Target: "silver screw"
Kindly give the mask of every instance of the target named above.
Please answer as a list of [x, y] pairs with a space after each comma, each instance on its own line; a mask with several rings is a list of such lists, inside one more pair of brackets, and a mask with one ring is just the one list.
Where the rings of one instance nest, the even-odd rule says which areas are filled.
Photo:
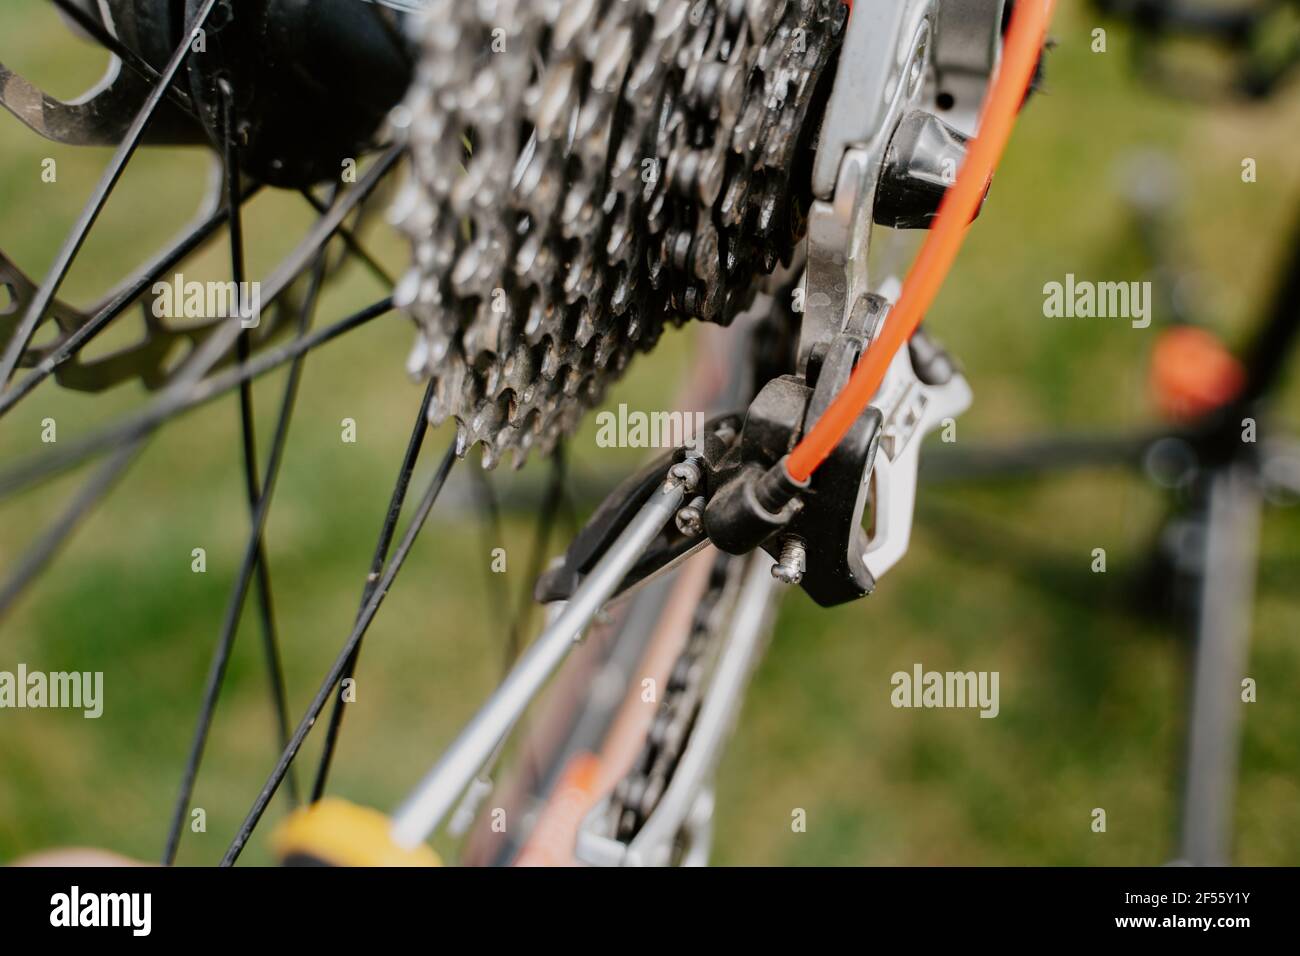
[[782, 543], [782, 548], [779, 560], [771, 569], [772, 576], [786, 584], [796, 584], [800, 582], [806, 568], [806, 552], [803, 542], [793, 537], [786, 537]]
[[688, 460], [675, 464], [670, 468], [668, 480], [670, 483], [679, 482], [687, 492], [692, 492], [697, 488], [702, 477], [700, 468], [693, 460]]
[[677, 512], [675, 519], [678, 530], [683, 534], [689, 537], [697, 537], [703, 533], [703, 515], [706, 504], [704, 496], [697, 496]]

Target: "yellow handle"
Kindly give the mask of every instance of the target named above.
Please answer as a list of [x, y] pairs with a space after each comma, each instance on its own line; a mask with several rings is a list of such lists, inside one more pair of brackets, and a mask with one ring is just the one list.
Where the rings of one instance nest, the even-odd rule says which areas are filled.
[[409, 850], [392, 842], [390, 819], [384, 813], [335, 798], [325, 798], [294, 812], [278, 829], [274, 838], [275, 851], [283, 865], [315, 865], [349, 867], [386, 866], [424, 867], [443, 865], [438, 855], [425, 844]]

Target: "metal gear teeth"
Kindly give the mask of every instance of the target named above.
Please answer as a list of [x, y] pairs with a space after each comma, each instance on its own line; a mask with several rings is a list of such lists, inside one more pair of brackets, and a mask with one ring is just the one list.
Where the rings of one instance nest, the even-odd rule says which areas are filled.
[[695, 318], [726, 322], [752, 298], [754, 277], [789, 256], [797, 231], [799, 198], [790, 194], [790, 172], [816, 80], [832, 56], [844, 20], [840, 0], [431, 0], [417, 26], [422, 52], [412, 87], [394, 124], [410, 148], [410, 176], [390, 215], [412, 243], [412, 264], [395, 291], [395, 302], [415, 318], [418, 330], [407, 371], [435, 381], [431, 423], [456, 419], [460, 454], [479, 444], [490, 469], [509, 451], [518, 467], [533, 450], [545, 454], [574, 430], [639, 351], [650, 351], [666, 326]]

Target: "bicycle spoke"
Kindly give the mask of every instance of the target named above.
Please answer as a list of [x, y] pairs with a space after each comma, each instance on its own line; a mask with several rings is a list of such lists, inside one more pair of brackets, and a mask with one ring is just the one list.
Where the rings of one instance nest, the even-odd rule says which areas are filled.
[[[91, 480], [58, 521], [45, 532], [22, 561], [1, 592], [0, 615], [7, 609], [80, 521], [99, 500], [134, 457], [153, 427], [171, 415], [167, 414], [156, 421], [146, 421], [143, 428], [126, 421], [128, 428], [93, 436], [107, 447], [116, 449], [114, 456]], [[228, 323], [221, 327], [183, 364], [146, 413], [183, 405], [197, 394], [202, 394], [203, 376], [230, 346], [230, 330], [240, 331], [238, 323]], [[288, 267], [299, 264], [304, 247], [320, 249], [347, 210], [362, 198], [361, 186], [349, 202], [341, 203], [317, 224], [307, 238], [271, 277], [278, 293], [287, 287], [293, 276]], [[332, 328], [330, 338], [358, 324], [360, 316], [352, 316]], [[365, 182], [371, 189], [384, 169], [382, 162], [368, 172]], [[227, 387], [233, 387], [246, 378], [254, 377], [247, 366], [237, 366], [235, 380]], [[391, 298], [377, 305], [379, 315], [391, 308]], [[302, 335], [297, 342], [303, 346], [296, 354], [305, 353], [310, 346]], [[20, 476], [12, 487], [24, 487], [29, 481]], [[75, 455], [64, 464], [71, 465], [85, 457]], [[390, 166], [396, 155], [387, 157]], [[41, 469], [29, 471], [29, 478]], [[224, 334], [225, 340], [212, 343]]]
[[396, 145], [387, 149], [366, 172], [358, 183], [341, 196], [338, 202], [318, 220], [302, 243], [291, 252], [272, 275], [263, 282], [264, 291], [263, 300], [269, 301], [279, 294], [314, 256], [315, 252], [332, 238], [342, 226], [344, 218], [366, 199], [382, 179], [394, 166], [403, 152], [403, 146]]
[[[201, 379], [229, 350], [242, 330], [236, 321], [218, 325], [192, 353], [170, 383], [143, 410], [57, 452], [44, 455], [0, 477], [0, 497], [72, 466], [95, 452], [112, 447], [153, 428], [182, 411], [206, 400], [248, 378], [253, 378], [294, 357], [300, 351], [309, 350], [392, 309], [391, 296], [319, 332], [262, 355], [243, 366], [205, 381]], [[295, 248], [262, 284], [266, 302], [274, 302], [312, 261], [319, 250], [329, 241], [348, 213], [369, 194], [400, 157], [401, 147], [393, 147], [377, 160], [354, 188], [344, 193], [326, 215], [320, 218]]]
[[580, 636], [618, 588], [619, 583], [678, 511], [688, 492], [696, 487], [702, 473], [695, 464], [685, 463], [673, 469], [658, 488], [641, 504], [614, 541], [604, 550], [559, 611], [453, 741], [391, 816], [391, 842], [407, 850], [427, 840], [463, 797], [466, 789], [518, 726], [525, 713], [580, 640]]
[[[0, 392], [0, 417], [5, 414], [44, 380], [56, 372], [59, 366], [74, 355], [128, 308], [165, 273], [169, 271], [212, 236], [226, 222], [229, 210], [223, 205], [138, 272], [136, 278], [127, 283], [104, 304], [98, 312], [60, 344], [30, 373], [15, 383], [8, 391]], [[245, 203], [263, 187], [256, 183], [243, 197]]]
[[[269, 563], [263, 533], [256, 520], [263, 492], [258, 478], [252, 382], [245, 380], [238, 389], [244, 478], [256, 551], [253, 564], [255, 572], [254, 589], [262, 639], [267, 665], [272, 708], [278, 726], [280, 750], [287, 742], [289, 732], [286, 690], [275, 623]], [[223, 77], [218, 83], [222, 104], [222, 119], [225, 147], [223, 155], [228, 207], [231, 211], [229, 226], [232, 278], [235, 290], [235, 312], [242, 316], [241, 291], [245, 278], [241, 185], [237, 143], [233, 133], [233, 88]], [[298, 333], [307, 331], [323, 274], [324, 248], [316, 260], [308, 296], [300, 312]], [[239, 364], [246, 364], [250, 356], [249, 333], [247, 329], [237, 340], [237, 353]], [[286, 394], [276, 432], [287, 426], [286, 417], [291, 414], [292, 402]], [[291, 774], [288, 785], [291, 801], [297, 805], [299, 799], [296, 779]], [[299, 358], [290, 369], [291, 389], [301, 362]]]
[[[203, 404], [236, 387], [241, 381], [258, 377], [390, 311], [392, 307], [391, 299], [385, 299], [318, 332], [303, 336], [273, 352], [264, 353], [247, 366], [240, 366], [201, 382], [192, 390], [175, 400], [176, 408], [164, 407], [123, 422], [109, 434], [102, 433], [70, 459], [52, 463], [40, 462], [0, 479], [0, 496], [16, 491], [44, 478], [61, 473], [98, 451], [115, 447], [124, 454], [129, 445], [133, 453], [158, 425], [175, 414]], [[31, 579], [31, 575], [52, 555], [64, 537], [75, 528], [75, 521], [68, 525], [62, 518], [42, 539], [0, 590], [0, 618]], [[88, 505], [95, 503], [109, 487], [107, 482], [88, 501]], [[134, 454], [127, 454], [114, 473], [125, 468]]]
[[5, 616], [18, 597], [55, 555], [58, 549], [80, 522], [113, 486], [143, 445], [144, 437], [124, 446], [94, 474], [63, 513], [28, 550], [0, 589], [0, 621]]
[[[237, 577], [228, 600], [220, 634], [210, 667], [199, 717], [170, 824], [163, 863], [169, 865], [174, 862], [198, 771], [231, 654], [245, 600], [256, 569], [264, 560], [262, 541], [300, 384], [304, 358], [300, 355], [292, 363], [286, 383], [260, 494], [256, 499], [251, 530]], [[309, 290], [299, 315], [300, 332], [304, 331], [314, 310], [323, 277], [323, 248], [318, 255]], [[278, 664], [278, 649], [272, 629], [267, 634], [267, 650]], [[284, 707], [283, 686], [276, 702], [278, 708]], [[273, 684], [282, 678], [276, 667], [272, 675]], [[287, 713], [282, 721], [287, 746]]]
[[[490, 598], [491, 612], [497, 630], [505, 634], [503, 653], [506, 672], [508, 670], [519, 641], [516, 629], [518, 622], [510, 612], [510, 593], [504, 576], [492, 567], [490, 560], [486, 566], [487, 586], [489, 591], [494, 592]], [[502, 547], [502, 531], [499, 502], [487, 473], [481, 467], [470, 470], [480, 513], [482, 537], [486, 554], [490, 559], [495, 548]]]
[[[427, 386], [413, 427], [372, 559], [358, 609], [358, 619], [370, 600], [383, 568], [406, 496], [410, 480], [427, 432], [427, 413], [433, 397], [434, 387], [432, 380]], [[311, 796], [311, 802], [316, 802], [323, 796], [345, 710], [342, 698], [336, 698], [331, 714]], [[353, 677], [358, 663], [361, 646], [359, 642], [348, 659], [341, 680]]]
[[524, 580], [508, 633], [509, 639], [505, 662], [507, 670], [512, 666], [520, 651], [520, 637], [527, 623], [530, 611], [534, 603], [533, 587], [543, 571], [546, 558], [546, 552], [565, 493], [564, 483], [567, 471], [564, 445], [561, 441], [556, 447], [550, 462], [550, 475], [535, 528]]
[[[348, 249], [367, 269], [386, 288], [394, 288], [395, 280], [360, 243], [353, 230], [341, 226], [338, 230], [338, 235]], [[301, 189], [300, 193], [304, 198], [318, 213], [322, 214], [329, 208], [306, 189]]]
[[[8, 390], [0, 389], [0, 416], [4, 414], [54, 371], [56, 367], [98, 334], [160, 276], [197, 247], [223, 223], [228, 211], [221, 209], [155, 262], [148, 274], [131, 283], [92, 319], [42, 362], [38, 369]], [[402, 155], [402, 147], [391, 147], [374, 164], [356, 186], [345, 194], [340, 209], [321, 218], [304, 240], [262, 285], [268, 292], [263, 295], [266, 305], [275, 302], [309, 263], [318, 248], [330, 239], [341, 226], [343, 217], [369, 195]], [[204, 368], [211, 368], [226, 351], [213, 349], [205, 353]], [[262, 189], [259, 182], [244, 196], [246, 200]], [[285, 354], [281, 359], [281, 363], [293, 357]], [[229, 350], [230, 342], [223, 338], [224, 346]]]
[[559, 509], [563, 515], [567, 535], [571, 538], [575, 537], [580, 532], [582, 525], [574, 499], [568, 487], [561, 487]]
[[0, 359], [0, 391], [5, 388], [46, 310], [51, 304], [89, 232], [139, 144], [145, 130], [167, 90], [188, 56], [193, 32], [205, 24], [217, 0], [204, 0], [163, 72], [131, 124], [41, 286]]
[[391, 311], [393, 307], [391, 296], [379, 301], [325, 328], [298, 338], [274, 350], [261, 353], [244, 366], [237, 366], [190, 385], [187, 389], [170, 387], [145, 409], [128, 416], [92, 435], [70, 444], [62, 451], [35, 458], [0, 477], [0, 498], [67, 470], [99, 452], [121, 445], [153, 430], [177, 415], [205, 403], [238, 386], [242, 381], [256, 378]]
[[[105, 29], [100, 22], [69, 0], [50, 0], [57, 7], [125, 65], [147, 82], [157, 82], [160, 78], [158, 71]], [[169, 85], [166, 91], [169, 98], [192, 118], [198, 119], [191, 98], [179, 88]]]
[[385, 567], [351, 633], [335, 660], [307, 711], [297, 727], [291, 740], [258, 796], [222, 860], [221, 866], [229, 866], [236, 862], [253, 830], [258, 823], [328, 699], [342, 678], [348, 662], [361, 642], [425, 522], [455, 460], [456, 441], [453, 437], [395, 552]]
[[[188, 807], [248, 589], [257, 580], [283, 752], [297, 749], [289, 734], [263, 541], [263, 535], [305, 354], [314, 348], [391, 310], [393, 301], [390, 296], [315, 334], [308, 333], [309, 319], [302, 318], [297, 339], [285, 346], [252, 359], [245, 331], [237, 322], [217, 323], [197, 345], [153, 401], [140, 411], [35, 466], [11, 473], [10, 491], [69, 467], [102, 450], [113, 449], [113, 456], [98, 470], [59, 520], [42, 535], [0, 594], [1, 614], [126, 468], [157, 426], [178, 414], [231, 389], [239, 389], [246, 484], [253, 525], [210, 668], [202, 707], [168, 835], [165, 861], [175, 860], [184, 813]], [[239, 210], [242, 199], [233, 142], [226, 148], [228, 202], [118, 293], [13, 389], [4, 389], [142, 136], [143, 131], [189, 49], [188, 42], [174, 54], [160, 82], [138, 114], [0, 360], [0, 388], [6, 392], [0, 411], [10, 408], [136, 300], [156, 275], [175, 265], [227, 221], [230, 228], [232, 277], [238, 290], [243, 279], [243, 245]], [[313, 310], [323, 278], [329, 242], [343, 229], [349, 249], [386, 283], [390, 279], [342, 224], [398, 161], [402, 149], [393, 146], [378, 158], [355, 188], [329, 207], [304, 238], [264, 282], [266, 302], [275, 302], [311, 263], [316, 265], [303, 316]], [[392, 559], [383, 566], [395, 527], [385, 533], [378, 559], [385, 573], [373, 575], [353, 634], [360, 640], [428, 515], [455, 457], [453, 444]], [[258, 482], [250, 380], [287, 362], [293, 362], [264, 479]], [[238, 351], [236, 367], [213, 375], [213, 368], [232, 347]], [[193, 23], [203, 24], [216, 0], [206, 0]], [[276, 789], [288, 774], [288, 763], [276, 773], [272, 787]], [[226, 89], [226, 129], [230, 129], [229, 93]], [[420, 415], [423, 423], [431, 390]], [[306, 731], [298, 727], [299, 744]]]

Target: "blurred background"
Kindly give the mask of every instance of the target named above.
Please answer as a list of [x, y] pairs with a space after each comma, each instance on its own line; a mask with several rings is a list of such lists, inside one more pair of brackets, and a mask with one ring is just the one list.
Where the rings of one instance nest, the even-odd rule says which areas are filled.
[[[867, 600], [825, 611], [795, 590], [786, 602], [720, 774], [715, 861], [725, 864], [1156, 864], [1174, 854], [1186, 689], [1186, 641], [1162, 619], [1135, 613], [1134, 588], [1170, 499], [1125, 470], [1097, 470], [1060, 477], [925, 487], [910, 553]], [[1152, 269], [1124, 192], [1136, 157], [1159, 155], [1170, 197], [1170, 234], [1191, 309], [1229, 343], [1237, 343], [1267, 303], [1300, 197], [1300, 88], [1293, 82], [1265, 104], [1181, 102], [1148, 89], [1131, 74], [1131, 35], [1077, 3], [1060, 4], [1044, 88], [1025, 112], [984, 210], [927, 325], [963, 362], [977, 399], [958, 425], [958, 443], [1143, 426], [1156, 420], [1146, 375], [1158, 324], [1138, 330], [1123, 320], [1044, 318], [1042, 285], [1067, 275], [1114, 281], [1142, 281]], [[0, 860], [51, 846], [96, 845], [149, 860], [160, 855], [209, 660], [247, 529], [236, 401], [228, 396], [165, 428], [0, 628], [0, 669], [104, 671], [105, 707], [98, 721], [57, 710], [0, 711]], [[308, 363], [266, 537], [293, 720], [300, 715], [348, 632], [421, 389], [403, 374], [412, 325], [395, 312], [320, 350]], [[490, 548], [507, 548], [509, 589], [522, 590], [532, 515], [506, 507], [500, 540], [484, 531], [465, 468], [458, 469], [369, 634], [330, 789], [367, 805], [389, 809], [406, 793], [498, 680], [504, 644]], [[1235, 826], [1237, 863], [1300, 863], [1300, 508], [1266, 512], [1249, 668], [1259, 700], [1246, 706]], [[207, 833], [185, 833], [180, 863], [216, 862], [278, 753], [259, 638], [250, 600], [193, 802], [207, 811]], [[88, 306], [176, 233], [199, 205], [209, 161], [200, 151], [144, 149], [134, 158], [62, 291], [65, 301]], [[108, 159], [108, 151], [51, 145], [0, 111], [0, 246], [32, 278], [43, 276]], [[101, 76], [107, 56], [72, 37], [43, 0], [8, 0], [0, 9], [0, 60], [59, 97], [74, 97]], [[95, 396], [47, 387], [17, 407], [0, 431], [0, 460], [38, 453], [42, 418], [54, 417], [61, 442], [140, 405], [144, 392], [132, 384]], [[992, 721], [965, 710], [893, 710], [889, 675], [919, 662], [931, 670], [999, 670], [1002, 712]], [[697, 330], [685, 328], [638, 361], [608, 403], [666, 409], [685, 378]], [[265, 193], [245, 213], [252, 276], [292, 247], [315, 216], [299, 196]], [[88, 473], [82, 471], [0, 504], [0, 567], [9, 568]], [[574, 488], [606, 486], [635, 467], [641, 452], [597, 449], [592, 419], [570, 444]], [[321, 325], [376, 300], [389, 291], [353, 265], [321, 300]], [[503, 501], [524, 500], [545, 481], [545, 467], [492, 473]], [[394, 272], [406, 263], [404, 245], [378, 221], [365, 241]], [[284, 373], [256, 385], [259, 435], [267, 440]], [[228, 252], [218, 241], [186, 273], [224, 278]], [[1293, 427], [1300, 418], [1300, 385], [1292, 373], [1276, 410]], [[451, 434], [432, 434], [413, 488], [422, 486]], [[271, 859], [264, 830], [243, 860]], [[1107, 573], [1091, 573], [1092, 549], [1107, 549]], [[357, 443], [340, 442], [341, 419], [356, 420]], [[193, 548], [207, 549], [207, 573], [191, 573]], [[807, 833], [790, 831], [794, 807], [807, 810]], [[1257, 160], [1257, 183], [1242, 183], [1243, 158]], [[41, 182], [45, 157], [57, 160], [58, 182]], [[1106, 808], [1107, 832], [1091, 831], [1094, 807]], [[125, 328], [94, 346], [105, 351], [130, 337]], [[1107, 28], [1107, 52], [1093, 52], [1095, 27]], [[311, 739], [300, 766], [312, 768], [320, 740]], [[281, 791], [270, 818], [288, 809]]]

